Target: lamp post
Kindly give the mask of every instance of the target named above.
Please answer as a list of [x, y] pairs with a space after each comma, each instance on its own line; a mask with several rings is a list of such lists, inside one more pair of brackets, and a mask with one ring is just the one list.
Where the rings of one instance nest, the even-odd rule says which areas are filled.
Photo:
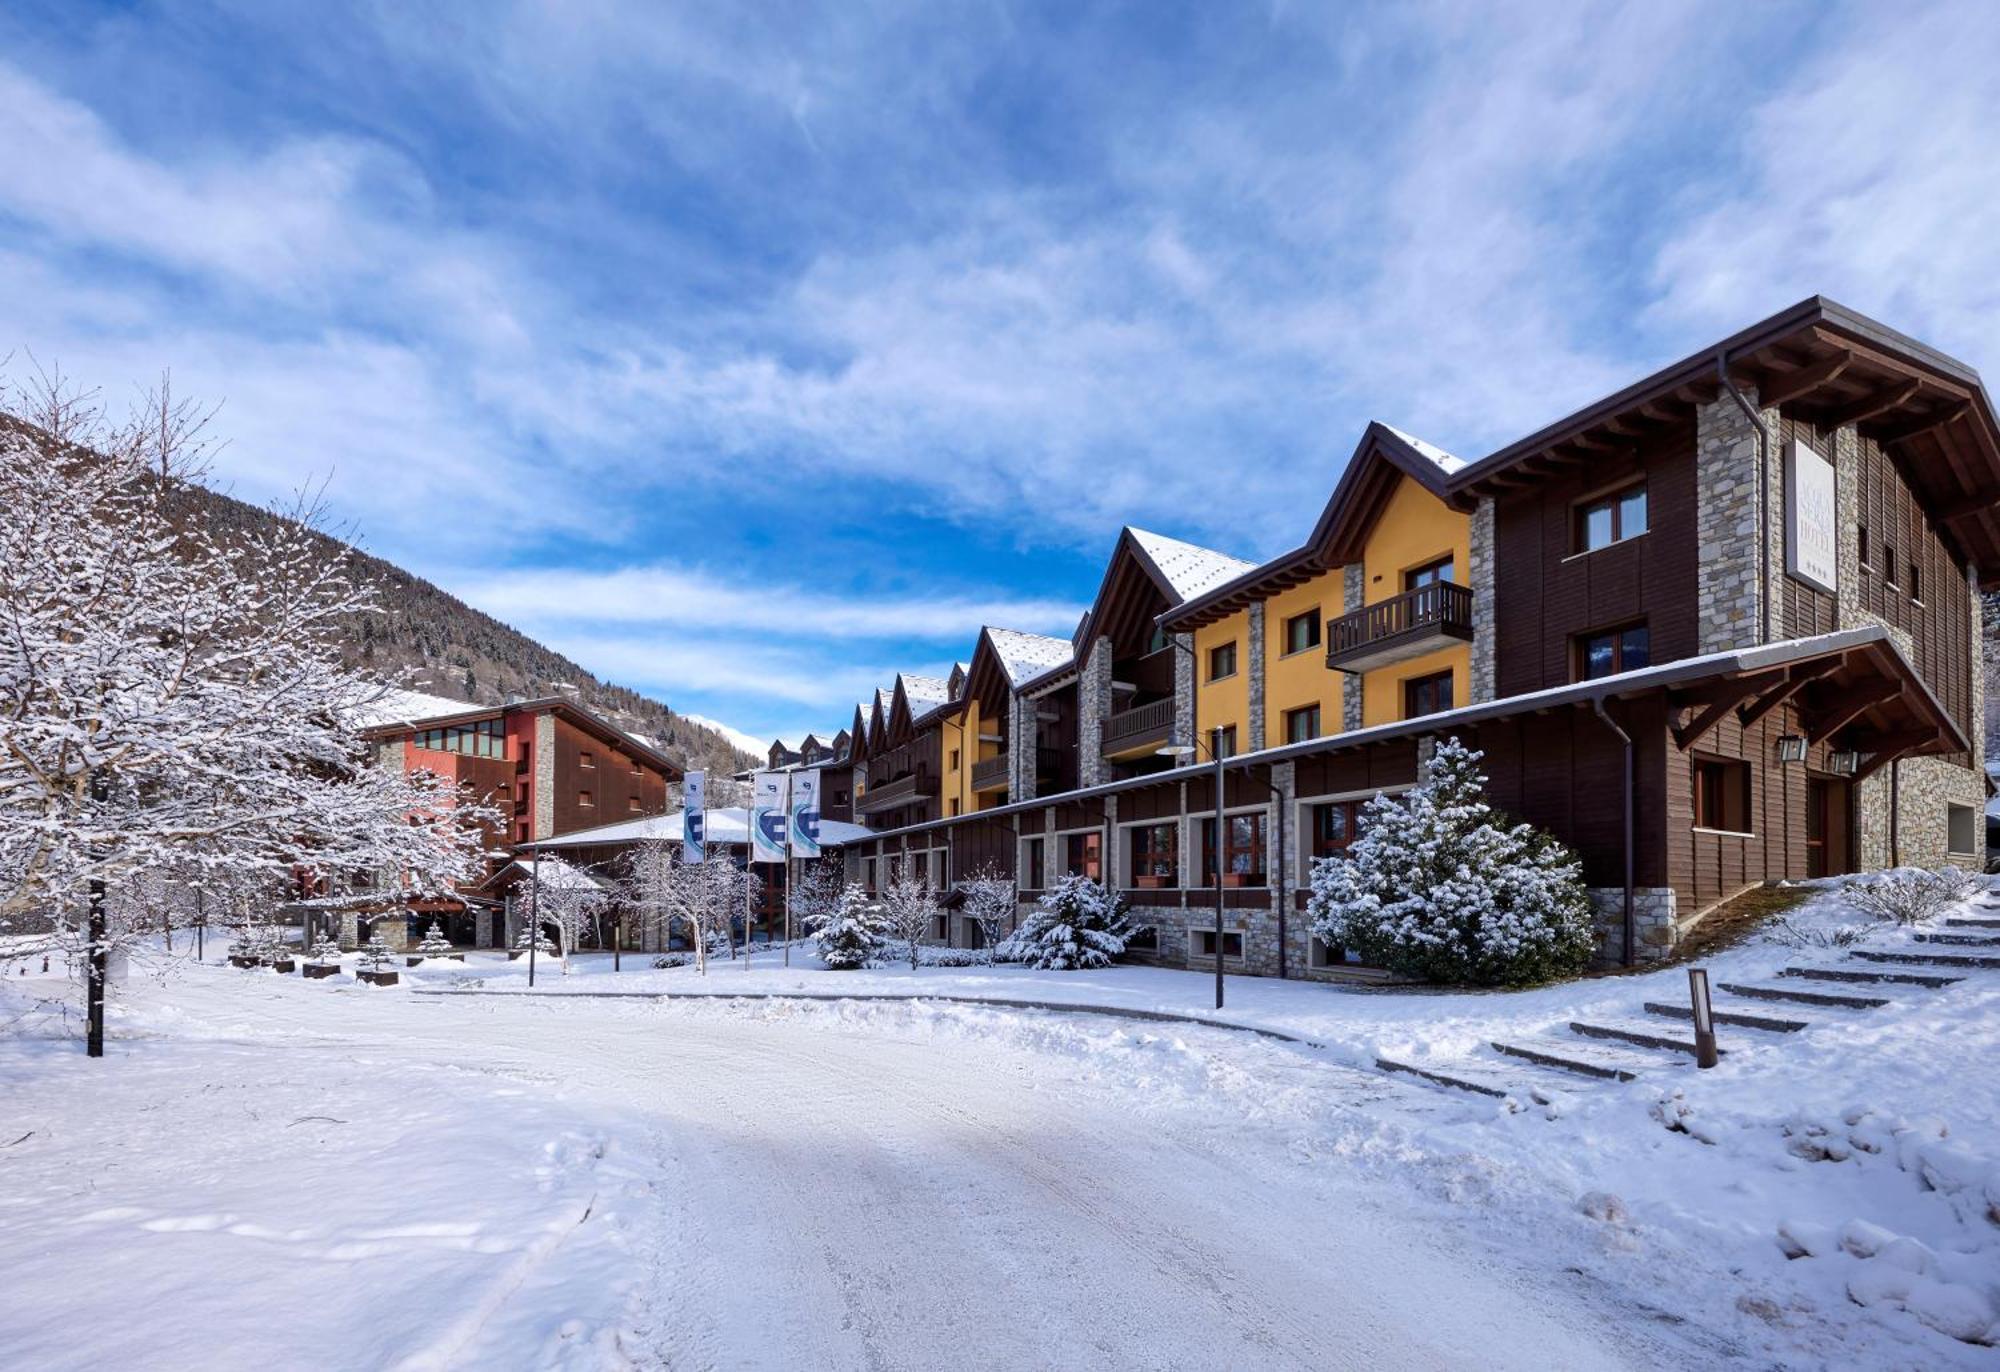
[[[1213, 730], [1210, 750], [1214, 765], [1215, 791], [1215, 874], [1214, 950], [1215, 966], [1215, 1009], [1223, 1009], [1225, 996], [1224, 967], [1224, 946], [1225, 892], [1223, 877], [1225, 806], [1224, 757], [1221, 751], [1223, 729], [1219, 726]], [[1196, 747], [1190, 745], [1170, 745], [1157, 750], [1160, 755], [1178, 758], [1196, 757]]]
[[1694, 967], [1689, 969], [1691, 1008], [1698, 1067], [1704, 1069], [1716, 1067], [1719, 1056], [1716, 1040], [1707, 971], [1703, 968]]

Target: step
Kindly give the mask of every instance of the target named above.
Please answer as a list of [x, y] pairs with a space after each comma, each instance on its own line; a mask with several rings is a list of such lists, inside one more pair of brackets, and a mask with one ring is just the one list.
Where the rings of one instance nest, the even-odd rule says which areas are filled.
[[1874, 1009], [1895, 1003], [1885, 996], [1790, 988], [1782, 986], [1728, 983], [1718, 983], [1718, 989], [1740, 996], [1760, 1000], [1854, 1009]]
[[1668, 1065], [1666, 1060], [1653, 1055], [1570, 1039], [1533, 1036], [1522, 1036], [1509, 1040], [1495, 1040], [1490, 1044], [1497, 1052], [1548, 1067], [1604, 1080], [1632, 1081], [1645, 1071]]
[[1851, 983], [1904, 985], [1938, 989], [1956, 984], [1964, 978], [1939, 974], [1903, 973], [1857, 969], [1819, 967], [1815, 968], [1789, 967], [1781, 970], [1780, 976]]
[[1960, 953], [1895, 952], [1856, 949], [1850, 952], [1850, 956], [1869, 962], [1925, 966], [2000, 969], [2000, 957]]
[[1412, 1075], [1438, 1085], [1497, 1098], [1518, 1094], [1515, 1080], [1486, 1068], [1459, 1062], [1416, 1064], [1378, 1057], [1375, 1064], [1379, 1071]]
[[[1799, 1032], [1809, 1027], [1809, 1021], [1770, 1014], [1762, 1014], [1730, 1009], [1714, 1009], [1712, 1013], [1714, 1021], [1719, 1024], [1783, 1033]], [[1647, 1002], [1643, 1008], [1650, 1014], [1692, 1022], [1693, 1015], [1691, 1007], [1685, 1005]]]
[[1984, 917], [1949, 917], [1942, 922], [1948, 927], [2000, 930], [2000, 918]]
[[1914, 938], [1920, 943], [1977, 947], [2000, 947], [2000, 933], [1945, 932], [1941, 933], [1917, 933]]
[[1594, 1022], [1572, 1021], [1569, 1025], [1571, 1032], [1585, 1037], [1634, 1045], [1639, 1047], [1694, 1055], [1698, 1052], [1691, 1025], [1686, 1032], [1677, 1032], [1674, 1028], [1645, 1021], [1614, 1021]]

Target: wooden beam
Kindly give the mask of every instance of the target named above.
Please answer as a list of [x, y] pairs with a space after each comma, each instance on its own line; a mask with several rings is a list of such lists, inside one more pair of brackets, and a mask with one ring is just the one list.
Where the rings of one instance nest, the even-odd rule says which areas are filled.
[[1934, 517], [1941, 522], [1952, 522], [1991, 511], [2000, 504], [2000, 491], [1968, 496], [1941, 506], [1935, 510]]
[[1877, 436], [1879, 442], [1886, 444], [1898, 443], [1953, 423], [1969, 415], [1972, 409], [1971, 401], [1967, 400], [1925, 416], [1916, 417], [1902, 425], [1882, 431]]
[[1756, 690], [1753, 678], [1743, 678], [1734, 683], [1732, 693], [1714, 701], [1687, 726], [1674, 726], [1672, 731], [1679, 749], [1685, 751], [1710, 731], [1742, 701]]
[[1739, 723], [1746, 728], [1791, 697], [1811, 682], [1837, 670], [1844, 665], [1844, 656], [1806, 664], [1791, 670], [1786, 680], [1738, 710]]
[[1827, 418], [1828, 427], [1841, 427], [1862, 422], [1901, 406], [1916, 395], [1923, 388], [1923, 382], [1915, 378], [1880, 390], [1833, 411]]
[[1890, 762], [1907, 755], [1918, 747], [1936, 740], [1937, 735], [1935, 730], [1909, 729], [1886, 734], [1875, 740], [1873, 744], [1856, 750], [1870, 753], [1868, 761], [1858, 768], [1852, 779], [1858, 783]]
[[1739, 702], [1749, 695], [1775, 686], [1782, 682], [1786, 674], [1785, 669], [1780, 668], [1740, 677], [1724, 677], [1695, 686], [1671, 691], [1670, 703], [1676, 709], [1708, 706], [1719, 701]]
[[1830, 712], [1819, 724], [1808, 727], [1806, 736], [1809, 743], [1820, 743], [1858, 718], [1870, 708], [1894, 698], [1902, 693], [1903, 686], [1900, 681], [1890, 680], [1866, 689], [1835, 704]]
[[1775, 407], [1786, 403], [1840, 376], [1853, 361], [1852, 353], [1844, 351], [1817, 362], [1809, 364], [1787, 373], [1777, 374], [1759, 390], [1759, 406]]

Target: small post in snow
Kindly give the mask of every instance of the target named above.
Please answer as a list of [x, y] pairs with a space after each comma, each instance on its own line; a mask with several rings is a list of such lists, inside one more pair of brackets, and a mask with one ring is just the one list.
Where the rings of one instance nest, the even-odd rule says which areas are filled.
[[532, 859], [530, 924], [529, 937], [529, 968], [528, 983], [530, 988], [534, 987], [536, 972], [536, 952], [539, 941], [539, 872], [540, 850], [536, 848]]
[[1689, 971], [1692, 1017], [1694, 1028], [1697, 1066], [1703, 1069], [1712, 1068], [1717, 1065], [1719, 1057], [1715, 1034], [1708, 976], [1705, 968], [1691, 967]]

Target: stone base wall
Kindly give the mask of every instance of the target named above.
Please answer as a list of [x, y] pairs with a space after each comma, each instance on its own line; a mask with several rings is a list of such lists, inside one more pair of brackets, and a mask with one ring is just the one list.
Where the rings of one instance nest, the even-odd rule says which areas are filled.
[[[1961, 865], [1984, 865], [1984, 782], [1979, 771], [1937, 758], [1909, 758], [1879, 770], [1857, 786], [1857, 866], [1866, 871], [1900, 865], [1938, 868], [1954, 861]], [[1948, 853], [1948, 805], [1962, 805], [1974, 810], [1974, 852], [1962, 854]]]
[[[1677, 920], [1677, 897], [1672, 887], [1640, 887], [1634, 889], [1634, 919], [1637, 948], [1635, 962], [1659, 961], [1671, 954], [1685, 932]], [[1624, 965], [1624, 890], [1623, 886], [1589, 888], [1599, 949], [1592, 966], [1605, 967]]]

